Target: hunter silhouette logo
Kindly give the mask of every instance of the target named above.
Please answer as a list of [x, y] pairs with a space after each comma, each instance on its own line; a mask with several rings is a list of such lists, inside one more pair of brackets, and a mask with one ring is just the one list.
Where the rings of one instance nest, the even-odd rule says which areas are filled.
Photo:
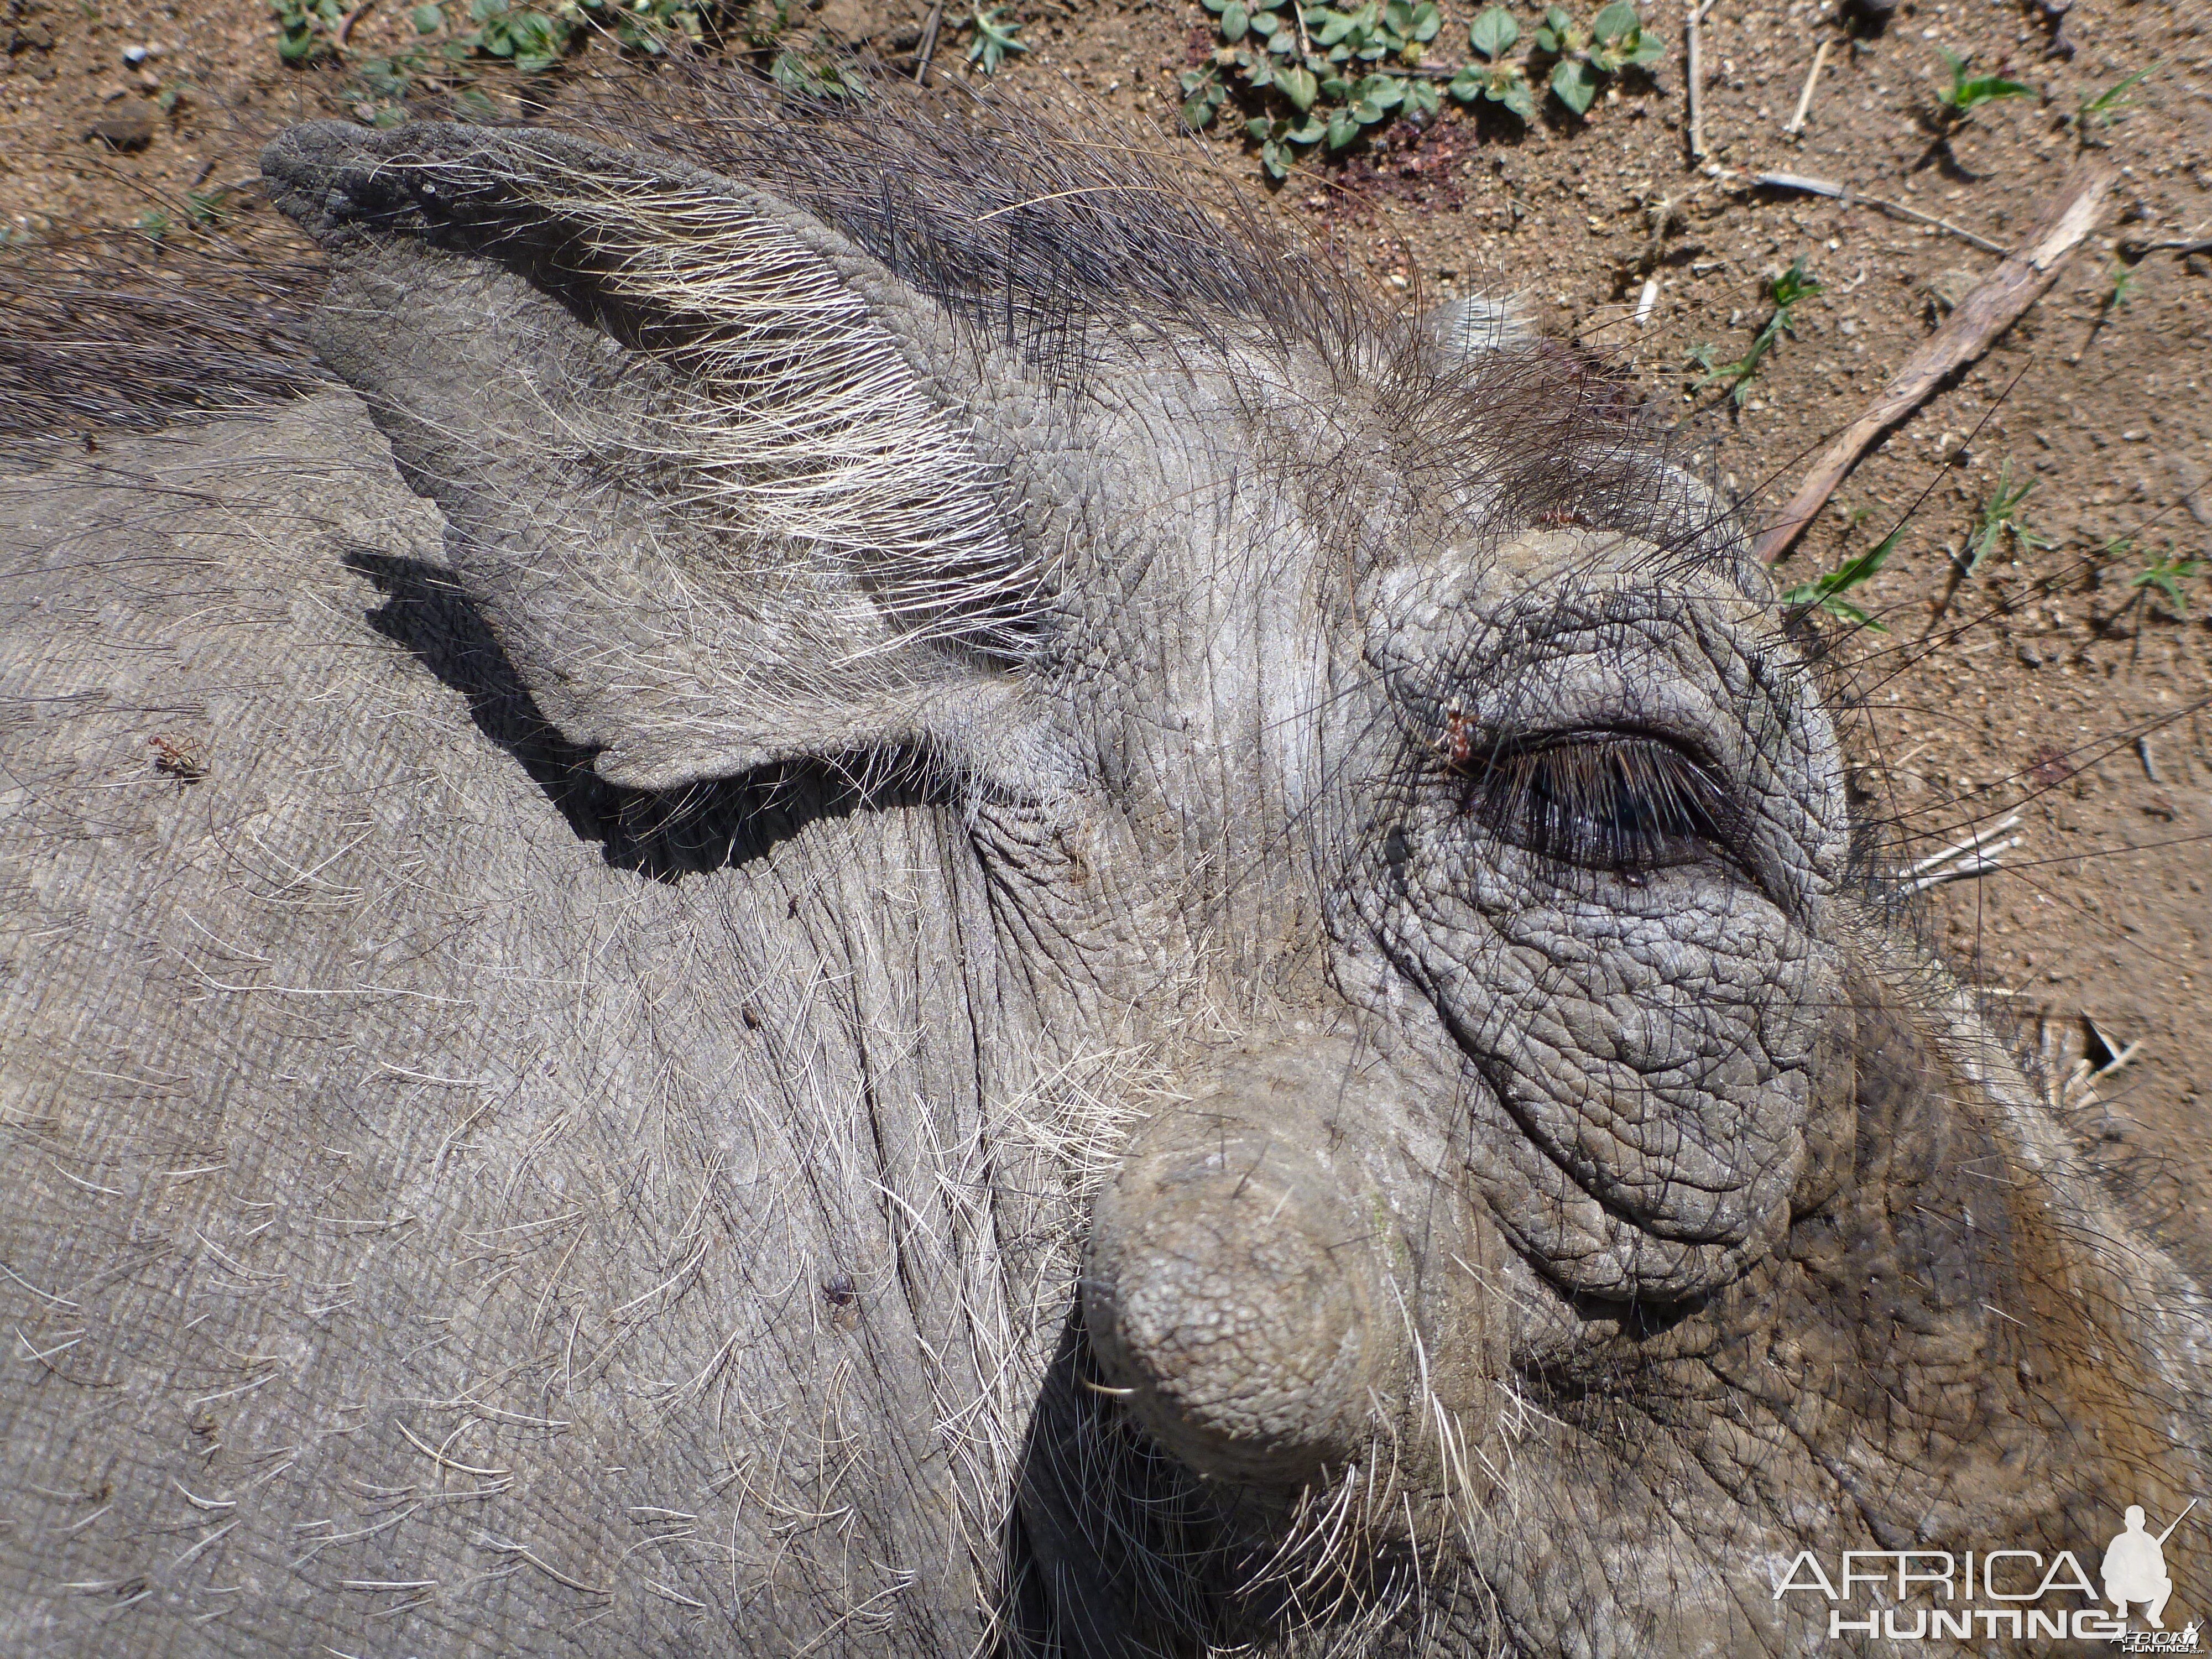
[[[2125, 1653], [2201, 1653], [2200, 1626], [2193, 1618], [2179, 1631], [2166, 1630], [2163, 1616], [2177, 1589], [2165, 1561], [2164, 1546], [2198, 1504], [2194, 1498], [2164, 1530], [2153, 1534], [2140, 1504], [2125, 1510], [2123, 1530], [2111, 1538], [2100, 1564], [2102, 1595], [2073, 1550], [2051, 1555], [2023, 1548], [1844, 1552], [1832, 1573], [1812, 1552], [1801, 1552], [1775, 1582], [1774, 1599], [1805, 1593], [1826, 1599], [1829, 1638], [1875, 1637], [1902, 1644], [1978, 1639], [2102, 1641]], [[2130, 1613], [2139, 1616], [2148, 1628], [2132, 1627]]]
[[2107, 1599], [2114, 1604], [2118, 1618], [2127, 1619], [2130, 1602], [2143, 1602], [2144, 1617], [2154, 1629], [2164, 1628], [2161, 1615], [2174, 1588], [2164, 1565], [2162, 1545], [2197, 1503], [2193, 1498], [2180, 1516], [2154, 1538], [2145, 1529], [2145, 1511], [2141, 1506], [2130, 1506], [2124, 1513], [2125, 1530], [2111, 1540], [2100, 1569]]

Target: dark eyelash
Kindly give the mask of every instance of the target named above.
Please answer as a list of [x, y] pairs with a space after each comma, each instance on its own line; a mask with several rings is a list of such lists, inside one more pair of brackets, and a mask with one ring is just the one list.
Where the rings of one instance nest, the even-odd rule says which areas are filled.
[[1706, 769], [1677, 747], [1655, 738], [1608, 734], [1553, 739], [1503, 749], [1473, 762], [1465, 802], [1467, 810], [1500, 837], [1547, 860], [1582, 867], [1635, 873], [1679, 864], [1727, 848], [1727, 796]]

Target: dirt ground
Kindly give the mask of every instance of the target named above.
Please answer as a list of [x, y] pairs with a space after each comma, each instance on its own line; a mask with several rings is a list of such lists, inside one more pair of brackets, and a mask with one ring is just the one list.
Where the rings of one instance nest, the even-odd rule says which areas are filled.
[[[1965, 238], [1866, 207], [1753, 187], [1763, 171], [1819, 175], [1934, 216], [1999, 246], [2014, 243], [2082, 148], [2065, 119], [2087, 98], [2155, 64], [2104, 140], [2123, 175], [2104, 227], [2027, 319], [1862, 463], [1783, 570], [1801, 581], [1906, 526], [1888, 566], [1853, 594], [1887, 631], [1825, 630], [1856, 704], [1850, 739], [1863, 810], [1896, 826], [1896, 861], [1911, 864], [2016, 815], [1998, 871], [1926, 893], [1928, 933], [2070, 1064], [2141, 1045], [2095, 1085], [2098, 1127], [2166, 1171], [2154, 1203], [2185, 1205], [2212, 1228], [2212, 963], [2206, 958], [2212, 860], [2212, 576], [2182, 579], [2187, 614], [2131, 579], [2152, 562], [2212, 556], [2212, 255], [2144, 246], [2212, 234], [2212, 8], [2197, 0], [1905, 0], [1883, 29], [1846, 23], [1832, 4], [1715, 0], [1705, 17], [1705, 161], [1687, 149], [1682, 0], [1644, 10], [1669, 52], [1648, 76], [1626, 76], [1578, 122], [1550, 104], [1533, 124], [1447, 112], [1425, 135], [1401, 126], [1343, 165], [1303, 164], [1270, 198], [1275, 210], [1347, 238], [1387, 282], [1434, 295], [1483, 288], [1522, 293], [1542, 328], [1614, 362], [1662, 413], [1714, 444], [1729, 483], [1769, 510], [1996, 256]], [[0, 0], [0, 227], [20, 237], [180, 217], [186, 192], [234, 185], [223, 210], [252, 219], [253, 148], [286, 118], [353, 107], [343, 71], [281, 66], [274, 21], [256, 0]], [[1183, 0], [1066, 4], [1011, 4], [1031, 51], [1003, 73], [1262, 188], [1258, 165], [1236, 132], [1176, 137], [1176, 75], [1212, 43], [1208, 15]], [[1796, 258], [1821, 283], [1734, 410], [1716, 392], [1690, 392], [1692, 348], [1736, 357], [1770, 313], [1767, 283]], [[1948, 80], [1940, 46], [2039, 90], [1978, 108], [1948, 143], [1938, 142], [1934, 92]], [[816, 19], [898, 61], [912, 49], [922, 7], [899, 0], [825, 0]], [[2004, 537], [1968, 580], [1954, 562], [1999, 480], [2034, 483], [2021, 513], [2036, 543]], [[406, 32], [405, 8], [390, 0], [356, 25], [356, 56], [386, 49]], [[1448, 3], [1432, 61], [1463, 62], [1471, 5]], [[1800, 135], [1786, 133], [1820, 42], [1831, 43]], [[956, 69], [962, 52], [954, 6], [938, 63]], [[1659, 284], [1647, 317], [1634, 319], [1647, 275]]]

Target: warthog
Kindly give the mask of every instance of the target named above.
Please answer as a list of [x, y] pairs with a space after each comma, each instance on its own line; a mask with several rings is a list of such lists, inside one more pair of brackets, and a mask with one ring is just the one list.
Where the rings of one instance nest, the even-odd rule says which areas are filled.
[[[2162, 1528], [2206, 1483], [2204, 1307], [1950, 975], [1898, 925], [1847, 808], [1830, 710], [1724, 503], [1590, 364], [1479, 301], [1404, 315], [1338, 268], [1205, 209], [1155, 166], [1006, 106], [876, 94], [843, 111], [694, 88], [584, 130], [304, 125], [265, 152], [270, 191], [325, 251], [308, 382], [276, 343], [226, 380], [216, 292], [173, 321], [185, 374], [47, 336], [11, 348], [40, 410], [106, 413], [0, 479], [6, 628], [5, 1477], [0, 1647], [26, 1654], [1816, 1654], [1925, 1630], [1922, 1650], [1986, 1652], [2082, 1614], [2126, 1505]], [[2193, 1520], [2164, 1543], [2174, 1627], [2212, 1589]], [[119, 428], [244, 388], [264, 400], [151, 434]]]

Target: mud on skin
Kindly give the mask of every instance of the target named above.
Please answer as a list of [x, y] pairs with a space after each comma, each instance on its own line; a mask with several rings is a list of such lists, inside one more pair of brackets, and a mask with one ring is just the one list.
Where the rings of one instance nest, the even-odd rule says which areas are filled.
[[[0, 1631], [22, 1652], [304, 1650], [1150, 1654], [1808, 1654], [1834, 1650], [1771, 1571], [1802, 1549], [2087, 1547], [2129, 1502], [2170, 1516], [2205, 1480], [2203, 1297], [2113, 1200], [1963, 988], [1901, 933], [1856, 863], [1831, 720], [1723, 499], [1580, 363], [1487, 301], [1408, 316], [1246, 220], [1218, 221], [1125, 149], [1082, 143], [1022, 106], [884, 93], [856, 110], [780, 105], [744, 83], [668, 79], [590, 130], [301, 127], [270, 145], [265, 176], [328, 265], [283, 325], [326, 374], [276, 347], [221, 383], [222, 284], [201, 290], [191, 362], [236, 414], [35, 455], [3, 477], [11, 696], [9, 906], [50, 942], [9, 988], [8, 1291], [39, 1369], [0, 1407], [25, 1516], [3, 1555]], [[58, 354], [43, 311], [0, 337], [52, 407], [139, 425], [174, 410], [167, 380]], [[155, 702], [204, 731], [197, 781], [110, 787]], [[2174, 1535], [2176, 1581], [2212, 1583], [2194, 1540]]]

